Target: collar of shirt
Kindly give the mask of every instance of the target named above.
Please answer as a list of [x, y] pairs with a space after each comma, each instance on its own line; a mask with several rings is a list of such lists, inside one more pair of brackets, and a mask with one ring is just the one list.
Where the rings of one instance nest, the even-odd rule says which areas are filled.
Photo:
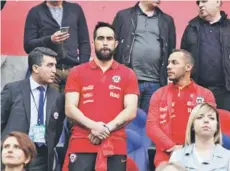
[[[137, 15], [142, 15], [146, 16], [148, 15], [147, 14], [143, 12], [144, 11], [140, 8], [139, 3], [136, 8]], [[149, 17], [156, 17], [158, 15], [158, 11], [156, 9], [154, 13], [152, 16], [147, 16]]]
[[[222, 158], [223, 158], [223, 150], [220, 144], [216, 144], [215, 147], [213, 154], [213, 157]], [[185, 155], [187, 156], [191, 155], [192, 151], [193, 153], [194, 147], [195, 144], [190, 144], [192, 145], [185, 146]]]
[[173, 83], [170, 83], [170, 87], [175, 89], [179, 89], [182, 90], [186, 88], [190, 88], [194, 87], [194, 82], [192, 79], [188, 84], [182, 87], [180, 87], [177, 85]]
[[213, 25], [211, 26], [218, 25], [222, 25], [225, 21], [225, 19], [222, 15], [221, 17], [218, 21], [214, 23], [210, 23], [210, 22], [200, 18], [201, 23], [205, 25]]
[[30, 79], [30, 87], [32, 91], [36, 89], [40, 86], [43, 86], [45, 90], [45, 93], [47, 89], [47, 85], [41, 85], [36, 82], [32, 77], [31, 75], [29, 79]]
[[[89, 65], [92, 69], [96, 69], [100, 67], [94, 62], [96, 61], [92, 60], [90, 62], [89, 60]], [[114, 60], [113, 61], [113, 62], [111, 66], [109, 67], [112, 69], [117, 69], [119, 65], [119, 63]]]

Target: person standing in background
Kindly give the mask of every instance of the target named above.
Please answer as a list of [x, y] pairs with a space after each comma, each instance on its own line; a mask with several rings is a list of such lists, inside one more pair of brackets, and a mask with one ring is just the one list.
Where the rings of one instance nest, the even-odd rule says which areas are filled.
[[133, 7], [119, 11], [116, 16], [113, 22], [118, 41], [118, 46], [114, 58], [116, 60], [120, 63], [127, 65], [135, 71], [138, 80], [140, 93], [139, 102], [139, 107], [148, 113], [149, 103], [151, 97], [154, 92], [159, 88], [167, 84], [167, 62], [169, 56], [176, 45], [176, 35], [174, 21], [172, 17], [162, 11], [159, 7], [160, 1], [158, 0], [148, 0], [146, 1], [140, 1]]
[[59, 91], [63, 92], [66, 80], [68, 74], [70, 69], [74, 66], [88, 61], [91, 53], [88, 29], [84, 13], [80, 5], [61, 0], [48, 0], [32, 8], [28, 13], [25, 24], [24, 37], [24, 48], [27, 53], [30, 53], [34, 48], [39, 47], [46, 47], [51, 49], [58, 53], [57, 62], [57, 70], [55, 80], [52, 86], [56, 88]]
[[198, 0], [197, 3], [199, 10], [199, 15], [191, 20], [187, 26], [184, 32], [181, 43], [181, 48], [186, 50], [190, 52], [194, 58], [196, 62], [194, 67], [194, 71], [192, 77], [196, 83], [211, 90], [215, 97], [218, 108], [224, 109], [230, 111], [230, 47], [230, 20], [227, 18], [227, 14], [223, 11], [221, 11], [221, 7], [223, 2], [220, 0]]

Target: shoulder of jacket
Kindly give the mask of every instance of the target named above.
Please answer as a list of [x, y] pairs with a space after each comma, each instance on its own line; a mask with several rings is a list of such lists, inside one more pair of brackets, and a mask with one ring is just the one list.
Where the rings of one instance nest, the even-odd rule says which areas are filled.
[[154, 92], [154, 95], [158, 97], [161, 96], [162, 98], [163, 95], [167, 96], [169, 87], [169, 85], [166, 85], [158, 89]]
[[134, 6], [132, 7], [128, 7], [130, 8], [123, 9], [117, 12], [117, 15], [120, 15], [118, 16], [122, 15], [126, 15], [130, 13], [134, 10], [135, 7]]
[[161, 15], [167, 20], [173, 20], [173, 17], [166, 13], [162, 11], [161, 10]]
[[37, 5], [32, 7], [29, 11], [30, 12], [36, 12], [40, 11], [44, 4], [44, 2], [41, 3]]
[[199, 19], [200, 20], [199, 16], [197, 16], [193, 18], [188, 22], [188, 26], [192, 26], [192, 27], [200, 25]]
[[69, 7], [82, 8], [77, 2], [69, 2], [65, 1], [64, 3], [66, 4], [63, 4]]

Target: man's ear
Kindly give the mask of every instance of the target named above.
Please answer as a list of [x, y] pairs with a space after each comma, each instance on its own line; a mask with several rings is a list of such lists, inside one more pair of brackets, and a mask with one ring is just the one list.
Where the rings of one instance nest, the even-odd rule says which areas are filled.
[[39, 66], [37, 65], [32, 65], [32, 71], [37, 74], [39, 71]]
[[192, 70], [193, 66], [192, 64], [186, 64], [185, 70], [189, 72], [190, 71]]
[[116, 49], [118, 45], [118, 41], [116, 39], [115, 43], [115, 47]]

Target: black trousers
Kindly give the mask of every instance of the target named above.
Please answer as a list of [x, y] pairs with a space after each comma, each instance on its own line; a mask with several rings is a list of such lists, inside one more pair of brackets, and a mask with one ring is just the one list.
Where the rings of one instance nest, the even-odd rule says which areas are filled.
[[[78, 171], [76, 170], [83, 171], [95, 171], [95, 165], [96, 161], [97, 153], [71, 153], [69, 157], [69, 171]], [[107, 158], [107, 171], [126, 171], [126, 155], [115, 155]]]
[[229, 91], [224, 87], [208, 87], [213, 93], [215, 97], [217, 105], [218, 108], [230, 111], [230, 91]]
[[46, 146], [39, 147], [36, 145], [37, 150], [37, 154], [36, 156], [27, 167], [28, 171], [48, 171], [48, 161], [47, 163], [48, 159], [48, 150]]

